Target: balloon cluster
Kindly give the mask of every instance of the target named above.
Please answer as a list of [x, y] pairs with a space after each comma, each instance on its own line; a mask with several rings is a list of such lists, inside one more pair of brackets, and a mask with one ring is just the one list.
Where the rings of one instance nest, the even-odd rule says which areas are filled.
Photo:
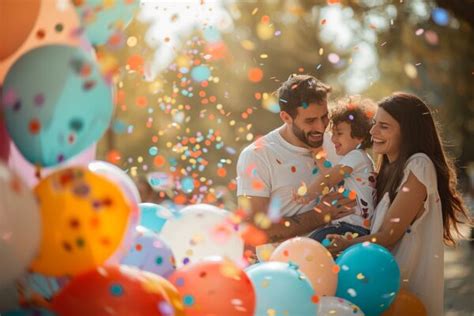
[[[109, 77], [97, 63], [94, 48], [121, 40], [122, 32], [136, 11], [138, 0], [101, 1], [97, 0], [76, 0], [69, 7], [66, 2], [32, 0], [25, 6], [9, 0], [1, 7], [7, 13], [0, 23], [0, 32], [9, 34], [0, 47], [0, 83], [1, 87], [0, 134], [0, 308], [2, 315], [177, 315], [377, 315], [426, 314], [422, 303], [411, 294], [400, 290], [400, 271], [394, 258], [384, 247], [369, 243], [352, 246], [335, 261], [324, 246], [309, 238], [293, 238], [277, 246], [268, 261], [249, 266], [243, 255], [244, 245], [239, 216], [209, 204], [190, 205], [178, 211], [150, 203], [142, 203], [136, 186], [126, 173], [116, 166], [95, 159], [95, 144], [109, 126], [113, 110], [113, 93]], [[209, 76], [209, 69], [196, 67], [190, 75], [199, 82]], [[194, 189], [193, 181], [181, 183], [184, 188]]]

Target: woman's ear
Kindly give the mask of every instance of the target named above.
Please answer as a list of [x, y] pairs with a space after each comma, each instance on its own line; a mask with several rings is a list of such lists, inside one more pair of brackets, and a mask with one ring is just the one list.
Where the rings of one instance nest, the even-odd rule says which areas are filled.
[[285, 123], [291, 125], [293, 123], [293, 119], [290, 115], [290, 114], [285, 111], [280, 111], [279, 115], [280, 115], [281, 120]]

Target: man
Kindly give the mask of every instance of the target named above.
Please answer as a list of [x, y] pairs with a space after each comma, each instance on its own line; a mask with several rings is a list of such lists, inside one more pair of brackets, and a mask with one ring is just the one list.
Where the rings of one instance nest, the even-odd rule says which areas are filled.
[[262, 227], [261, 222], [269, 215], [271, 219], [276, 208], [282, 218], [273, 223], [268, 227], [264, 226], [269, 242], [280, 242], [293, 237], [306, 235], [321, 226], [326, 224], [332, 219], [340, 218], [353, 212], [351, 208], [356, 204], [336, 193], [331, 193], [323, 197], [318, 205], [312, 204], [304, 205], [296, 203], [293, 198], [293, 193], [296, 189], [312, 182], [315, 174], [319, 171], [314, 161], [314, 154], [322, 151], [326, 156], [326, 160], [334, 164], [339, 161], [329, 135], [324, 133], [329, 123], [327, 101], [327, 96], [331, 88], [314, 77], [307, 75], [293, 75], [277, 90], [280, 107], [280, 117], [284, 124], [280, 127], [272, 131], [248, 146], [241, 152], [237, 165], [237, 193], [239, 200], [239, 207], [247, 212], [247, 223]]

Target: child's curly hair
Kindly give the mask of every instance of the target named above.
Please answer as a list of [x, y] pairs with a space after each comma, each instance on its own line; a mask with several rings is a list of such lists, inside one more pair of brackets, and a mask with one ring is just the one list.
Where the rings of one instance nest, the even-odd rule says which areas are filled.
[[338, 101], [336, 105], [331, 110], [330, 116], [332, 127], [342, 122], [348, 123], [351, 127], [351, 137], [363, 139], [360, 149], [370, 148], [372, 145], [370, 130], [373, 125], [373, 119], [377, 105], [371, 99], [362, 99], [357, 96], [352, 96]]

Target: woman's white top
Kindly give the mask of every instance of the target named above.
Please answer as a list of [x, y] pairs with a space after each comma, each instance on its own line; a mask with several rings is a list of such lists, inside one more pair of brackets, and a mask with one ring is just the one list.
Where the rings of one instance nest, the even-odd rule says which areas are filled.
[[[420, 217], [414, 221], [392, 251], [399, 265], [401, 273], [401, 285], [420, 299], [424, 304], [430, 316], [443, 315], [444, 277], [444, 257], [442, 207], [438, 192], [436, 171], [432, 161], [426, 154], [418, 153], [411, 156], [407, 161], [404, 171], [404, 175], [398, 190], [402, 189], [408, 177], [410, 172], [426, 187], [427, 195], [424, 205], [424, 211]], [[376, 207], [371, 233], [376, 233], [381, 227], [387, 214], [390, 204], [388, 193], [386, 193]]]

